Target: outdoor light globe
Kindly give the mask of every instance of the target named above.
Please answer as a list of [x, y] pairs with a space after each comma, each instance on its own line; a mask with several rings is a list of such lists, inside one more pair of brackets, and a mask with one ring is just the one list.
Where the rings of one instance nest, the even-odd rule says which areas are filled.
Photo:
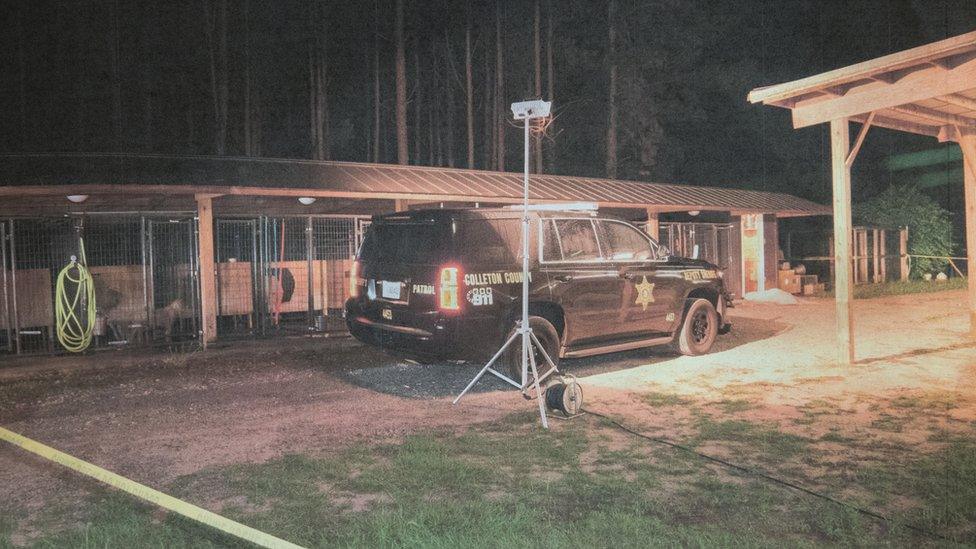
[[301, 197], [297, 200], [303, 205], [309, 205], [313, 204], [316, 200], [316, 198], [312, 197]]
[[89, 195], [69, 195], [66, 197], [70, 202], [75, 203], [80, 203], [84, 202], [88, 199]]

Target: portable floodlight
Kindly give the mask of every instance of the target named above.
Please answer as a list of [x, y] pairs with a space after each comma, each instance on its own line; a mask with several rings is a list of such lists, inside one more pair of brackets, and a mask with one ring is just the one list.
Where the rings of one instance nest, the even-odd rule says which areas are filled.
[[[454, 401], [455, 405], [487, 371], [520, 389], [527, 396], [529, 390], [534, 387], [543, 427], [548, 429], [545, 398], [541, 385], [543, 379], [557, 372], [556, 366], [529, 326], [528, 302], [529, 298], [529, 210], [530, 134], [530, 120], [548, 117], [551, 110], [551, 102], [539, 99], [513, 103], [511, 107], [515, 120], [524, 120], [524, 165], [522, 219], [522, 315], [517, 329], [459, 395]], [[521, 379], [519, 383], [491, 367], [495, 362], [517, 338], [521, 338]], [[541, 379], [539, 375], [533, 347], [537, 348], [551, 368]], [[531, 370], [533, 378], [529, 380], [528, 375]]]
[[539, 99], [512, 103], [511, 109], [516, 120], [529, 120], [537, 118], [545, 118], [549, 116], [551, 109], [551, 101], [545, 101]]

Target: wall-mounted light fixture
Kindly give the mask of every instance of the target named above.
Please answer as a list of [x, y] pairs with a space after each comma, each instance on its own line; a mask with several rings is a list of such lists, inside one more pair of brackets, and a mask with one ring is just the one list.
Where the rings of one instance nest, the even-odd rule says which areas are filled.
[[82, 203], [86, 201], [89, 197], [89, 195], [84, 195], [81, 194], [77, 195], [69, 195], [66, 197], [70, 202], [75, 203]]
[[688, 214], [691, 216], [697, 216], [701, 213], [700, 212], [699, 210], [693, 210], [688, 212]]
[[301, 197], [297, 200], [303, 205], [309, 205], [313, 204], [316, 200], [316, 198], [312, 197]]

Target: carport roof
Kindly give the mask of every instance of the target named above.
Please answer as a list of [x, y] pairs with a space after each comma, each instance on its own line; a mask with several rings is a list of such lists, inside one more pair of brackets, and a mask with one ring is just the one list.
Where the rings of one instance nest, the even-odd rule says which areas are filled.
[[976, 133], [976, 31], [790, 82], [754, 89], [748, 95], [748, 101], [791, 109], [794, 127], [799, 128], [843, 118], [864, 123], [871, 117], [873, 125], [938, 138], [943, 141], [956, 140], [959, 134]]
[[[255, 158], [117, 154], [28, 154], [0, 156], [0, 196], [25, 196], [110, 193], [119, 195], [154, 193], [167, 195], [196, 194], [259, 196], [302, 196], [433, 201], [518, 203], [522, 195], [522, 177], [520, 173], [346, 162]], [[787, 194], [749, 190], [551, 175], [532, 175], [532, 200], [543, 202], [592, 201], [606, 207], [645, 208], [655, 211], [703, 210], [766, 213], [782, 216], [830, 215], [829, 207]]]

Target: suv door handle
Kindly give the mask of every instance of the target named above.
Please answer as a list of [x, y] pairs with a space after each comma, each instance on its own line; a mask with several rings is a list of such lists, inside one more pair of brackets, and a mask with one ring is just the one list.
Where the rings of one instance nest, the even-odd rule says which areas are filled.
[[573, 276], [569, 275], [554, 275], [553, 277], [556, 281], [563, 282], [570, 282], [573, 278]]

